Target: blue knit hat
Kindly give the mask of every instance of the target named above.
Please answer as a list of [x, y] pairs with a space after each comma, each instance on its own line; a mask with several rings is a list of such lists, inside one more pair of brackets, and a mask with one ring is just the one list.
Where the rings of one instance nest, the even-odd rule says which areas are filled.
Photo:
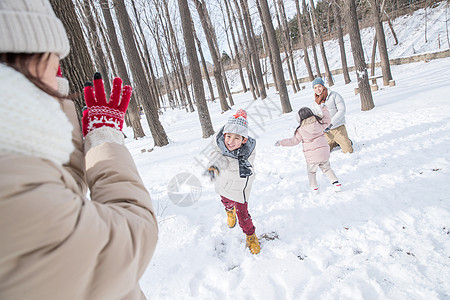
[[312, 85], [313, 89], [315, 85], [320, 84], [324, 86], [325, 84], [322, 78], [320, 77], [318, 77], [314, 79], [312, 83]]

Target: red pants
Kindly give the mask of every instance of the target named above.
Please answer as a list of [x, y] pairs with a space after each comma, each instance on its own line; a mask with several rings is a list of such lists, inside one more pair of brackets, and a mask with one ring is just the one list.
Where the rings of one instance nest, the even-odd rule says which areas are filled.
[[248, 212], [248, 203], [241, 203], [233, 201], [223, 196], [221, 196], [221, 200], [227, 211], [234, 207], [236, 208], [236, 212], [239, 224], [243, 231], [246, 235], [253, 235], [255, 232], [255, 228], [252, 221], [250, 214]]

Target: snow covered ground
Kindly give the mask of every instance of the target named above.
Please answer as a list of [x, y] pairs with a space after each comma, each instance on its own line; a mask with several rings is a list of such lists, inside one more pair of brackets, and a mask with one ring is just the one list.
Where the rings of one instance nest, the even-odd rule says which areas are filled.
[[[335, 193], [322, 173], [317, 174], [321, 193], [313, 197], [309, 193], [306, 165], [301, 146], [289, 148], [273, 147], [275, 141], [292, 135], [296, 126], [295, 115], [300, 107], [311, 105], [313, 91], [311, 86], [296, 94], [289, 92], [293, 113], [281, 114], [279, 99], [273, 88], [269, 90], [267, 99], [253, 101], [250, 93], [235, 95], [235, 107], [221, 115], [219, 102], [208, 104], [214, 128], [218, 130], [239, 107], [248, 110], [251, 135], [257, 139], [256, 176], [248, 206], [262, 245], [260, 254], [252, 255], [245, 247], [245, 237], [238, 225], [233, 229], [227, 228], [225, 212], [211, 182], [202, 175], [206, 161], [203, 155], [212, 139], [203, 139], [197, 113], [187, 113], [183, 110], [168, 111], [159, 117], [170, 139], [169, 146], [154, 149], [149, 129], [145, 138], [138, 140], [127, 139], [126, 143], [151, 194], [159, 222], [159, 240], [155, 254], [140, 283], [148, 299], [450, 299], [450, 58], [432, 61], [391, 67], [397, 87], [384, 87], [373, 93], [375, 108], [367, 112], [360, 111], [360, 97], [353, 94], [357, 76], [351, 73], [352, 83], [344, 86], [342, 75], [335, 76], [336, 82], [332, 89], [341, 93], [347, 104], [347, 129], [356, 149], [353, 154], [344, 154], [338, 149], [331, 153], [331, 165], [343, 186], [342, 192]], [[182, 198], [194, 201], [176, 205], [172, 200]], [[179, 190], [174, 178], [183, 180], [183, 173], [190, 176], [186, 184], [178, 180]], [[127, 136], [133, 136], [128, 127]], [[338, 52], [329, 56], [338, 57]]]
[[[345, 154], [338, 150], [331, 153], [331, 164], [343, 185], [343, 192], [333, 192], [324, 175], [318, 172], [321, 194], [310, 197], [304, 158], [300, 147], [280, 148], [272, 146], [277, 139], [291, 136], [296, 126], [295, 111], [311, 103], [312, 87], [290, 97], [294, 112], [282, 115], [276, 111], [277, 97], [271, 89], [269, 99], [253, 101], [247, 94], [237, 96], [235, 110], [220, 114], [218, 104], [209, 106], [216, 131], [237, 108], [247, 108], [253, 133], [257, 138], [256, 179], [248, 206], [262, 244], [261, 254], [254, 256], [245, 247], [245, 237], [238, 226], [228, 230], [224, 209], [209, 180], [202, 176], [203, 169], [198, 162], [204, 160], [201, 154], [211, 140], [200, 138], [201, 132], [196, 115], [179, 111], [163, 114], [162, 121], [172, 142], [167, 146], [142, 153], [142, 149], [151, 149], [151, 137], [136, 141], [128, 140], [127, 144], [137, 164], [144, 181], [152, 196], [159, 219], [160, 237], [156, 252], [141, 283], [146, 295], [151, 299], [450, 299], [450, 112], [450, 58], [430, 62], [392, 67], [397, 86], [373, 92], [376, 107], [368, 112], [361, 112], [359, 97], [353, 95], [353, 84], [343, 85], [340, 76], [334, 89], [344, 96], [347, 106], [347, 127], [355, 149], [354, 154]], [[177, 206], [168, 197], [168, 184], [177, 173], [191, 173], [200, 181], [202, 189], [199, 201], [188, 207]]]

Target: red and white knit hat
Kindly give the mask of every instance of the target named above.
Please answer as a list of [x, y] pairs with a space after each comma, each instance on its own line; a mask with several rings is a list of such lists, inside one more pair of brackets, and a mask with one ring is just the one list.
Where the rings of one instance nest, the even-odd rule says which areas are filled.
[[230, 116], [225, 126], [224, 127], [223, 133], [232, 133], [240, 135], [246, 138], [248, 137], [248, 127], [247, 114], [245, 110], [243, 109], [239, 109], [235, 115]]

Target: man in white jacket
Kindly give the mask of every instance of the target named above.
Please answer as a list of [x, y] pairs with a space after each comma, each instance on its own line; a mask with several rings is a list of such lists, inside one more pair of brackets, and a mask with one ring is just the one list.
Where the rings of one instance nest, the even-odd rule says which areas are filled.
[[321, 111], [320, 104], [325, 103], [331, 116], [331, 124], [325, 131], [325, 137], [326, 137], [331, 150], [339, 145], [344, 153], [352, 153], [353, 151], [352, 143], [348, 136], [348, 134], [345, 125], [345, 114], [346, 110], [345, 103], [342, 97], [339, 93], [332, 91], [324, 86], [324, 81], [319, 77], [314, 79], [312, 84], [315, 94], [315, 100], [312, 106], [313, 112], [317, 115], [321, 115]]

